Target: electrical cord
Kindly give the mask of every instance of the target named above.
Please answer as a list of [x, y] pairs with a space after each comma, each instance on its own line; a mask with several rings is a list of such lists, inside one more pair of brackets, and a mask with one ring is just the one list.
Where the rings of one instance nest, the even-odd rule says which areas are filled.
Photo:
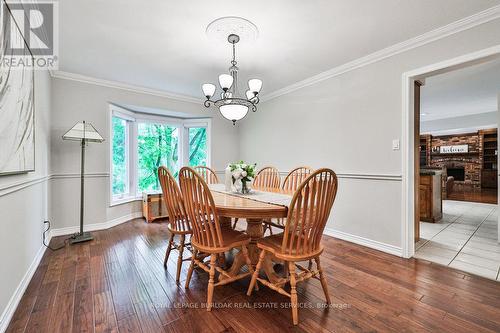
[[50, 229], [50, 221], [46, 220], [45, 222], [44, 220], [44, 224], [47, 224], [47, 228], [44, 230], [42, 238], [43, 244], [46, 247], [53, 251], [56, 251], [61, 249], [65, 247], [66, 245], [66, 243], [71, 237], [66, 238], [63, 242], [62, 244], [57, 247], [51, 247], [50, 244], [46, 244], [46, 234]]

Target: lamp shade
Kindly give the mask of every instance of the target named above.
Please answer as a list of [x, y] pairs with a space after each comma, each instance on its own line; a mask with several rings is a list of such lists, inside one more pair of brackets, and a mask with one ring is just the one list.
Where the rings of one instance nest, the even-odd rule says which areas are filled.
[[104, 141], [103, 137], [99, 134], [92, 124], [84, 121], [77, 123], [61, 137], [65, 140], [69, 140], [78, 141], [84, 140], [90, 142], [99, 142], [99, 143]]
[[255, 93], [259, 93], [262, 87], [262, 81], [259, 79], [251, 79], [248, 81], [249, 89], [249, 90]]
[[222, 115], [224, 117], [229, 120], [234, 122], [240, 120], [245, 117], [248, 112], [248, 107], [244, 105], [234, 104], [226, 104], [228, 105], [223, 105], [219, 108]]
[[249, 90], [246, 91], [246, 96], [248, 100], [252, 100], [255, 96], [254, 92], [253, 92]]
[[223, 74], [219, 76], [219, 83], [222, 89], [229, 89], [233, 83], [233, 78], [231, 75], [225, 74]]
[[210, 98], [214, 95], [216, 88], [214, 84], [207, 83], [202, 85], [202, 89], [204, 94], [207, 98], [208, 99]]

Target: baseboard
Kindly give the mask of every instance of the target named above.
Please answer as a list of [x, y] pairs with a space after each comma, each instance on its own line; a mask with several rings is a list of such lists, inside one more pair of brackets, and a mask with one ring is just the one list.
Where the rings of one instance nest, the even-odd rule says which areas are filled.
[[364, 246], [394, 255], [402, 257], [402, 248], [392, 245], [365, 238], [360, 236], [355, 235], [332, 229], [333, 228], [325, 228], [324, 233], [326, 235], [341, 239], [347, 241]]
[[[142, 217], [142, 212], [136, 212], [105, 222], [101, 223], [97, 223], [84, 225], [84, 231], [94, 231], [107, 229], [118, 225], [131, 220]], [[70, 227], [60, 228], [51, 230], [50, 235], [52, 237], [67, 235], [75, 233], [79, 231], [79, 226], [72, 226]]]
[[[15, 291], [8, 303], [0, 318], [0, 333], [5, 332], [20, 301], [27, 287], [40, 263], [46, 249], [46, 247], [42, 245], [24, 276]], [[102, 223], [91, 224], [84, 226], [84, 231], [93, 231], [107, 229], [142, 216], [142, 212], [136, 212]], [[79, 226], [68, 227], [56, 229], [52, 229], [49, 233], [47, 241], [49, 244], [52, 237], [71, 234], [79, 231]]]
[[18, 306], [20, 301], [30, 282], [35, 272], [38, 267], [47, 247], [42, 245], [35, 256], [35, 257], [19, 284], [14, 293], [7, 304], [5, 309], [0, 317], [0, 332], [5, 332], [11, 320], [14, 313]]

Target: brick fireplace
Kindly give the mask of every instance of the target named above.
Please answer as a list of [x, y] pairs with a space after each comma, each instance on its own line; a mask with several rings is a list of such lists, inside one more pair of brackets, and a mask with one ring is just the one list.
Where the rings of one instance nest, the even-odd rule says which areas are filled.
[[[460, 184], [465, 182], [473, 184], [475, 186], [480, 186], [481, 182], [481, 172], [480, 145], [480, 135], [476, 131], [476, 133], [448, 136], [434, 136], [431, 138], [430, 157], [430, 166], [444, 168], [448, 175], [454, 176], [456, 182]], [[445, 154], [439, 153], [439, 147], [444, 146], [455, 146], [457, 145], [468, 145], [469, 149], [468, 153], [447, 153]]]

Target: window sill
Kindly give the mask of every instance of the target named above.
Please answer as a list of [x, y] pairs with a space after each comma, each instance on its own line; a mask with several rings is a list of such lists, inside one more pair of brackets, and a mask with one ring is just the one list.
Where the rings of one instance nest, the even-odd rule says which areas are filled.
[[112, 199], [109, 205], [109, 207], [117, 206], [120, 205], [136, 201], [142, 201], [142, 196], [130, 196], [132, 197], [127, 197], [116, 199]]

